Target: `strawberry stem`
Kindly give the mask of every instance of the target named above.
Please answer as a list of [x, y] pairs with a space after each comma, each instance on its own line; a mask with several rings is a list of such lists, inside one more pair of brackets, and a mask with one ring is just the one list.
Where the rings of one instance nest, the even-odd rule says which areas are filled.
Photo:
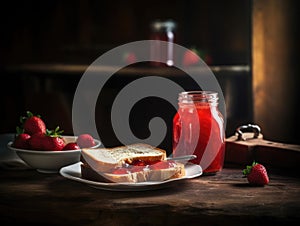
[[54, 130], [52, 130], [46, 129], [46, 134], [47, 136], [56, 137], [61, 137], [61, 134], [65, 131], [61, 130], [58, 129], [60, 129], [58, 125]]
[[23, 133], [24, 133], [24, 129], [21, 127], [17, 126], [16, 129], [16, 134], [17, 136]]
[[243, 175], [245, 175], [245, 176], [249, 174], [251, 171], [253, 166], [254, 166], [259, 163], [256, 163], [258, 162], [253, 161], [252, 165], [250, 165], [246, 166], [246, 169], [243, 169], [242, 173], [243, 171]]
[[28, 118], [35, 116], [39, 118], [41, 118], [41, 116], [40, 115], [36, 115], [29, 111], [26, 111], [26, 116], [20, 116], [19, 122], [20, 120], [21, 125], [23, 125]]

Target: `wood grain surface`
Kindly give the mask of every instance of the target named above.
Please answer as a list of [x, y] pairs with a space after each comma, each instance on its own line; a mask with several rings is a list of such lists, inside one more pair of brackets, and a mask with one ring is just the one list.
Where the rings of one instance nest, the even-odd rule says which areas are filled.
[[203, 176], [193, 179], [179, 182], [169, 187], [153, 191], [121, 192], [99, 190], [82, 183], [69, 180], [58, 174], [43, 174], [33, 170], [1, 170], [0, 178], [1, 182], [0, 189], [0, 213], [1, 225], [15, 224], [48, 225], [180, 225], [193, 223], [211, 225], [264, 225], [268, 223], [296, 225], [300, 222], [300, 198], [299, 194], [300, 184], [299, 177], [293, 177], [269, 171], [270, 184], [264, 187], [251, 187], [243, 176], [240, 168], [224, 168], [222, 172], [212, 176]]

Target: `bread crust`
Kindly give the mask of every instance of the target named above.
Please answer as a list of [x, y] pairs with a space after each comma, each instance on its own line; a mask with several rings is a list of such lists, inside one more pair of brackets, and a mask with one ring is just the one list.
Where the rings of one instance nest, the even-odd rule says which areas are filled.
[[161, 161], [166, 159], [166, 151], [162, 149], [146, 144], [141, 143], [138, 143], [125, 146], [120, 146], [113, 148], [103, 148], [91, 149], [83, 148], [81, 154], [81, 161], [86, 163], [91, 166], [94, 170], [104, 172], [110, 172], [112, 168], [120, 167], [126, 163], [131, 164], [133, 161], [140, 160], [147, 162]]
[[113, 169], [120, 167], [122, 168], [125, 164], [130, 164], [135, 161], [139, 160], [150, 163], [150, 164], [159, 161], [166, 161], [166, 151], [147, 144], [138, 143], [130, 145], [111, 148], [83, 149], [81, 155], [81, 170], [82, 178], [90, 180], [102, 182], [133, 183], [151, 181], [162, 181], [174, 178], [179, 178], [185, 176], [185, 169], [183, 164], [176, 162], [171, 167], [162, 169], [154, 169], [147, 167], [143, 168], [143, 170], [135, 172], [130, 172], [122, 174], [116, 174], [112, 173]]

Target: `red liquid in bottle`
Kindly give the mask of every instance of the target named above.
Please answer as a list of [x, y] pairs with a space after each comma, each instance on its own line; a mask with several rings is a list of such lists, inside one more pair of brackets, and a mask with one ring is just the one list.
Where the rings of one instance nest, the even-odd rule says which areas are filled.
[[196, 92], [183, 92], [179, 98], [179, 108], [173, 120], [173, 155], [177, 156], [195, 154], [197, 158], [189, 161], [195, 164], [199, 164], [203, 169], [203, 174], [213, 174], [222, 170], [224, 161], [225, 147], [225, 137], [223, 116], [222, 116], [217, 107], [217, 102], [218, 98], [216, 93], [198, 91]]

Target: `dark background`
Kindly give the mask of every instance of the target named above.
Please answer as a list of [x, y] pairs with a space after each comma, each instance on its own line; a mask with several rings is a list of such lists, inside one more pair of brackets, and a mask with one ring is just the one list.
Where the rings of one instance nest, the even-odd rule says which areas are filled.
[[177, 42], [187, 47], [194, 46], [207, 51], [212, 55], [215, 64], [249, 64], [250, 56], [251, 5], [249, 0], [243, 1], [236, 0], [224, 1], [200, 1], [192, 0], [182, 1], [178, 0], [173, 1], [169, 0], [163, 1], [156, 0], [148, 1], [139, 1], [135, 0], [123, 1], [119, 0], [111, 1], [82, 0], [68, 1], [3, 1], [1, 9], [1, 27], [2, 31], [1, 42], [2, 55], [1, 59], [4, 63], [51, 62], [83, 62], [90, 63], [103, 52], [122, 44], [138, 40], [150, 39], [150, 23], [157, 19], [173, 19], [178, 25], [176, 38]]
[[[71, 117], [73, 96], [81, 76], [87, 66], [103, 53], [119, 45], [134, 41], [149, 39], [150, 33], [150, 23], [157, 19], [171, 19], [177, 22], [176, 42], [188, 48], [195, 47], [212, 58], [211, 67], [220, 83], [225, 96], [227, 116], [226, 136], [233, 135], [237, 126], [254, 122], [253, 95], [252, 84], [252, 34], [252, 21], [253, 1], [248, 0], [212, 1], [208, 0], [164, 1], [155, 0], [149, 1], [130, 0], [100, 1], [93, 0], [63, 1], [54, 0], [50, 1], [5, 1], [1, 3], [0, 82], [1, 93], [0, 133], [14, 132], [20, 116], [28, 109], [43, 116], [49, 127], [53, 128], [58, 124], [68, 134], [73, 134]], [[120, 88], [141, 75], [138, 69], [130, 74], [121, 72], [115, 76], [104, 92], [107, 108]], [[98, 125], [108, 130], [101, 140], [109, 146], [119, 144], [112, 133], [109, 123], [109, 110], [102, 107], [96, 111], [102, 112], [97, 118]], [[271, 128], [265, 128], [267, 138], [290, 143], [298, 143], [299, 136], [294, 134], [274, 135]], [[156, 109], [164, 109], [161, 113], [169, 124], [175, 112], [171, 107], [161, 108], [164, 104], [157, 102]], [[171, 127], [162, 147], [170, 148], [171, 137]], [[186, 84], [192, 89], [185, 77], [179, 73], [178, 77], [173, 79]], [[136, 129], [137, 136], [143, 137], [148, 130]], [[136, 107], [137, 114], [144, 109], [147, 101], [142, 101], [140, 108]], [[161, 70], [162, 75], [172, 77], [172, 73]], [[146, 116], [145, 120], [151, 119], [151, 114]], [[156, 115], [158, 111], [153, 111], [152, 115]], [[151, 75], [151, 70], [147, 73]]]

